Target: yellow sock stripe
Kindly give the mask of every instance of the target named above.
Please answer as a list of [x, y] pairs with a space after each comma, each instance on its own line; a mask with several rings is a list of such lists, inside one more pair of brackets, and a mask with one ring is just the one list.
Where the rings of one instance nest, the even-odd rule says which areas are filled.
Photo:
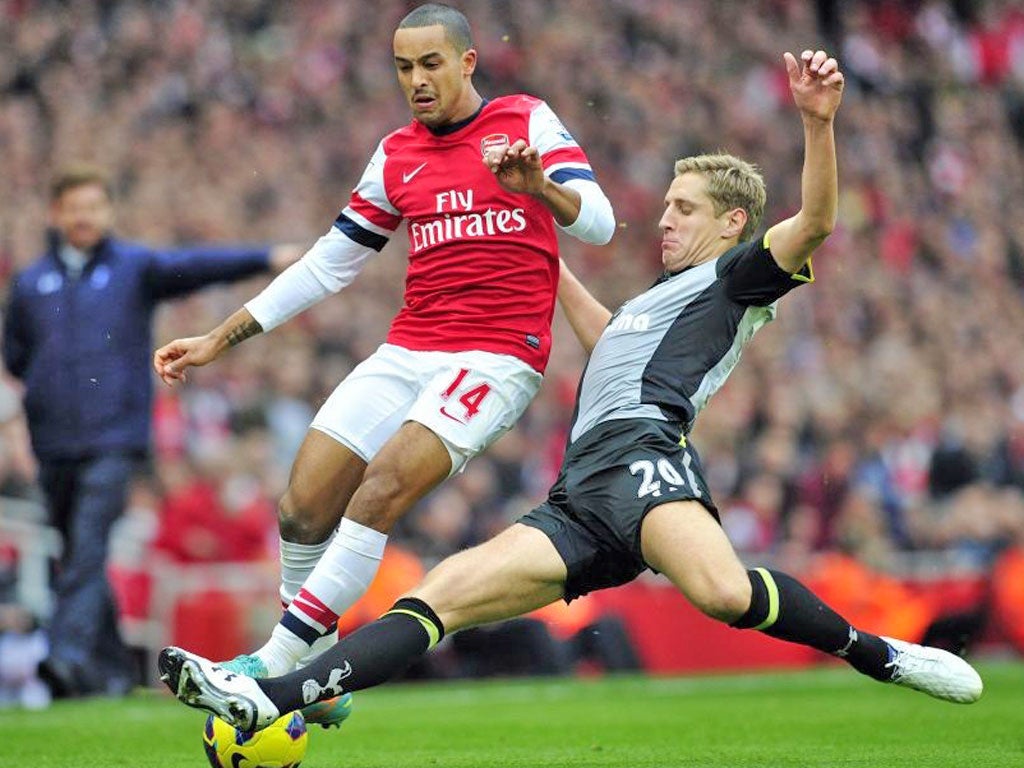
[[438, 643], [440, 639], [440, 633], [437, 627], [428, 619], [413, 611], [406, 609], [394, 609], [387, 612], [385, 615], [398, 614], [406, 614], [418, 620], [424, 628], [428, 634], [429, 639], [428, 650]]
[[762, 567], [759, 567], [754, 569], [762, 578], [768, 591], [769, 605], [768, 615], [764, 621], [753, 629], [757, 631], [766, 629], [774, 625], [778, 618], [780, 602], [778, 587], [771, 574], [768, 570]]

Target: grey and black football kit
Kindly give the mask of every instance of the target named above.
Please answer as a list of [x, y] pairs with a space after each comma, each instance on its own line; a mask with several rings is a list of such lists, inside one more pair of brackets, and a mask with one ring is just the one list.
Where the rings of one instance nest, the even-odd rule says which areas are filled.
[[646, 568], [640, 550], [640, 526], [647, 511], [663, 503], [681, 500], [699, 500], [717, 519], [717, 511], [704, 479], [698, 455], [686, 438], [697, 416], [739, 361], [742, 349], [758, 329], [775, 317], [778, 300], [793, 288], [812, 279], [809, 266], [792, 276], [778, 266], [763, 239], [737, 245], [718, 258], [659, 279], [650, 289], [625, 303], [612, 317], [593, 350], [580, 383], [567, 449], [560, 473], [545, 502], [519, 520], [548, 534], [568, 567], [565, 597], [569, 600], [595, 590], [629, 582]]
[[[695, 452], [685, 439], [698, 413], [735, 367], [742, 348], [760, 326], [774, 318], [777, 300], [799, 283], [812, 280], [809, 267], [792, 276], [778, 267], [764, 242], [740, 244], [717, 259], [660, 279], [651, 289], [628, 302], [612, 317], [594, 349], [582, 378], [566, 455], [558, 479], [545, 502], [519, 520], [546, 533], [567, 565], [565, 600], [632, 580], [646, 568], [640, 549], [640, 526], [645, 514], [660, 503], [695, 499], [717, 516]], [[884, 639], [854, 627], [789, 574], [758, 567], [747, 571], [751, 592], [749, 608], [729, 625], [812, 647], [843, 659], [857, 670], [876, 679], [908, 686], [951, 701], [970, 702], [981, 696], [982, 681], [966, 663], [949, 653]], [[334, 694], [339, 675], [344, 675], [344, 691], [354, 691], [380, 684], [408, 666], [442, 638], [446, 631], [438, 614], [420, 598], [402, 598], [382, 618], [350, 634], [303, 669], [281, 677], [254, 681], [281, 713], [311, 704], [306, 691], [312, 681], [321, 691], [318, 700]], [[161, 653], [161, 670], [181, 656], [174, 648]], [[166, 674], [173, 691], [179, 689], [177, 671]]]

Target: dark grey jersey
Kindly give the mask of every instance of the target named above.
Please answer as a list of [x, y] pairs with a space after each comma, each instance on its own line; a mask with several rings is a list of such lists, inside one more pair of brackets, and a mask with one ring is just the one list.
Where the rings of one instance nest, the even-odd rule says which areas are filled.
[[576, 440], [595, 425], [614, 419], [649, 418], [678, 423], [684, 432], [690, 431], [697, 415], [736, 366], [743, 347], [758, 329], [775, 317], [778, 299], [794, 287], [812, 279], [809, 265], [794, 276], [779, 268], [763, 239], [737, 245], [718, 258], [674, 274], [667, 274], [642, 294], [628, 301], [613, 315], [592, 352], [581, 381], [570, 441]]

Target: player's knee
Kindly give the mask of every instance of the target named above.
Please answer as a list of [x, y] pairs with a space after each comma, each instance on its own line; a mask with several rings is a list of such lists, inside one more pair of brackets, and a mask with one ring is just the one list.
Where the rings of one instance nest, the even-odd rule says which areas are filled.
[[708, 581], [699, 599], [694, 601], [697, 607], [704, 613], [710, 617], [726, 623], [732, 623], [745, 614], [750, 606], [751, 598], [751, 587], [745, 573], [741, 573], [742, 579], [723, 577], [717, 577]]
[[280, 534], [283, 539], [292, 543], [310, 545], [322, 543], [330, 537], [333, 527], [330, 521], [325, 520], [325, 515], [320, 511], [314, 509], [312, 505], [302, 503], [291, 491], [287, 491], [282, 498], [278, 506], [278, 521]]

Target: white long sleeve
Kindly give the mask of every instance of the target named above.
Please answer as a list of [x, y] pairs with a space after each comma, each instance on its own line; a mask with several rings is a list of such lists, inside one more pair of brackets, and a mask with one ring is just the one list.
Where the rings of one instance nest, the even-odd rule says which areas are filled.
[[612, 207], [610, 202], [599, 185], [594, 181], [578, 178], [572, 178], [563, 182], [564, 186], [570, 187], [578, 192], [581, 198], [580, 212], [576, 220], [570, 226], [560, 228], [568, 234], [584, 242], [603, 245], [609, 242], [614, 234], [616, 223]]
[[381, 250], [401, 221], [401, 216], [388, 200], [384, 187], [383, 172], [385, 154], [382, 141], [378, 146], [349, 200], [330, 230], [315, 243], [300, 260], [281, 273], [265, 290], [244, 305], [265, 332], [283, 323], [329, 295], [338, 292], [353, 281], [371, 255]]
[[610, 241], [615, 229], [615, 219], [611, 204], [596, 179], [591, 166], [584, 152], [547, 103], [541, 102], [530, 114], [529, 141], [541, 154], [546, 175], [553, 181], [575, 190], [581, 195], [581, 208], [576, 220], [570, 226], [560, 228], [568, 234], [585, 242], [602, 245]]
[[258, 295], [244, 305], [266, 333], [328, 296], [339, 291], [351, 283], [375, 250], [354, 241], [335, 226], [320, 238], [302, 258], [279, 275]]

